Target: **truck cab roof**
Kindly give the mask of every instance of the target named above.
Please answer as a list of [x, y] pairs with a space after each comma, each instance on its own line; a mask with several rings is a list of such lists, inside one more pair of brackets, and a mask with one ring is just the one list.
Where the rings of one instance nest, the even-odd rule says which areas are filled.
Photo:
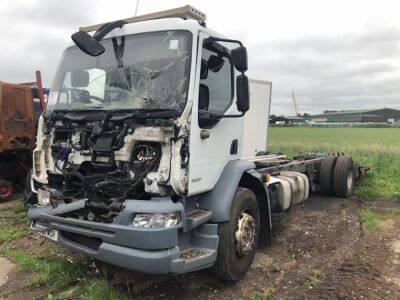
[[[170, 18], [180, 18], [185, 20], [189, 20], [191, 19], [196, 20], [202, 24], [205, 24], [206, 18], [206, 14], [188, 5], [186, 6], [168, 10], [148, 14], [124, 19], [122, 21], [126, 22], [127, 24], [140, 22], [150, 20]], [[98, 24], [79, 28], [82, 31], [88, 31], [86, 32], [94, 31], [98, 29], [108, 23], [101, 23], [103, 24]]]
[[[120, 28], [116, 28], [104, 37], [104, 39], [135, 34], [158, 31], [179, 30], [186, 30], [195, 34], [200, 31], [202, 31], [216, 37], [224, 37], [224, 36], [210, 29], [205, 26], [206, 15], [200, 11], [186, 4], [186, 6], [169, 10], [153, 13], [135, 17], [122, 19], [128, 23]], [[99, 24], [82, 27], [80, 27], [80, 31], [85, 31], [93, 33], [106, 23]]]

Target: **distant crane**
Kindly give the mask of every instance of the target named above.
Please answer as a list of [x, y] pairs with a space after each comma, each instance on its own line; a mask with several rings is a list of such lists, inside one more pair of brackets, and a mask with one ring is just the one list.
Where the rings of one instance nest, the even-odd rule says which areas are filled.
[[294, 91], [292, 91], [292, 98], [294, 106], [294, 111], [295, 115], [293, 116], [299, 116], [299, 114], [296, 100]]

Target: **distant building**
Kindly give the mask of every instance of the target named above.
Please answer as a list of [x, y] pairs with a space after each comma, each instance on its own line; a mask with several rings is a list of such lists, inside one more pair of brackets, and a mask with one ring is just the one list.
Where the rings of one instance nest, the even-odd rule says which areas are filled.
[[308, 118], [301, 117], [297, 116], [278, 116], [280, 117], [271, 118], [270, 120], [270, 124], [284, 125], [293, 124], [298, 124], [305, 123]]
[[341, 122], [350, 123], [370, 123], [368, 122], [377, 123], [393, 123], [400, 122], [400, 110], [385, 108], [381, 109], [369, 110], [356, 110], [346, 111], [328, 112], [323, 114], [313, 115], [311, 117], [311, 122], [330, 123], [337, 123]]

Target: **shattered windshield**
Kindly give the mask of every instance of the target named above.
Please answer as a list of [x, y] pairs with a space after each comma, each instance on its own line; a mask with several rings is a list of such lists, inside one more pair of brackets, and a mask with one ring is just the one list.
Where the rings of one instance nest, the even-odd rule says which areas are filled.
[[89, 56], [74, 46], [65, 51], [49, 96], [47, 111], [58, 109], [76, 110], [87, 109], [102, 109], [107, 110], [114, 109], [183, 110], [186, 103], [188, 91], [191, 56], [191, 33], [184, 31], [164, 31], [139, 34], [108, 39], [101, 42], [106, 50], [103, 54], [97, 57]]

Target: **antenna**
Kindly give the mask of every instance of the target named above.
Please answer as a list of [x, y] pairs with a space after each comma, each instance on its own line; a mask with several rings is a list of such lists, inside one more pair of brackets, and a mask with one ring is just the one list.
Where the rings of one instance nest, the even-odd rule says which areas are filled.
[[298, 110], [297, 104], [294, 91], [292, 91], [292, 98], [294, 106], [294, 112], [296, 117], [299, 115]]
[[139, 3], [140, 0], [137, 0], [135, 11], [134, 17], [135, 16], [136, 18], [137, 15]]

